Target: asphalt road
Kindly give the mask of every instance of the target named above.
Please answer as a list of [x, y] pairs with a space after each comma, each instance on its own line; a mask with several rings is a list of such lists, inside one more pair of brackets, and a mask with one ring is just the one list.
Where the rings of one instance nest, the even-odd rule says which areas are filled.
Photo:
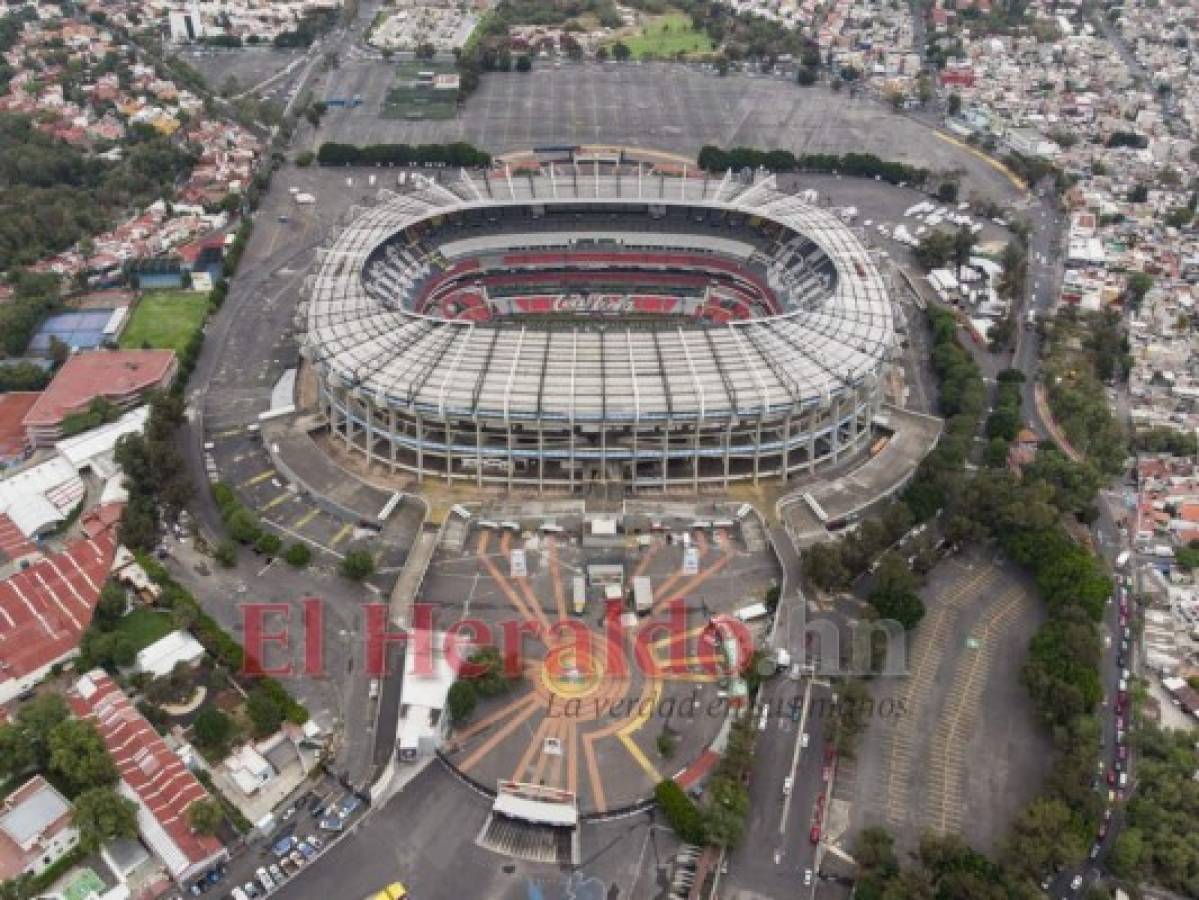
[[[761, 692], [767, 715], [756, 742], [754, 772], [749, 787], [751, 803], [746, 835], [740, 846], [730, 854], [727, 874], [722, 879], [724, 897], [764, 897], [807, 896], [810, 891], [801, 894], [806, 872], [813, 872], [811, 888], [815, 888], [816, 846], [809, 839], [816, 800], [826, 786], [822, 778], [825, 717], [829, 692], [826, 686], [779, 676], [765, 683]], [[783, 793], [786, 778], [792, 778], [790, 797]], [[804, 697], [810, 688], [812, 699], [805, 706]], [[802, 734], [808, 734], [808, 747], [803, 747]]]

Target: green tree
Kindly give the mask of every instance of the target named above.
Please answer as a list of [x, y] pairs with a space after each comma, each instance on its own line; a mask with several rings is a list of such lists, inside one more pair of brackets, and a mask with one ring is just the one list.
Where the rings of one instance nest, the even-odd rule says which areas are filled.
[[255, 542], [255, 547], [257, 551], [269, 557], [276, 556], [281, 548], [282, 544], [281, 539], [275, 534], [271, 532], [263, 532]]
[[517, 57], [515, 64], [516, 71], [520, 73], [529, 73], [532, 69], [532, 62], [529, 56], [525, 54], [522, 54]]
[[922, 238], [916, 247], [914, 253], [916, 260], [921, 267], [928, 271], [946, 266], [954, 257], [955, 244], [953, 236], [943, 231], [934, 229]]
[[51, 752], [51, 736], [55, 728], [69, 719], [70, 711], [65, 699], [59, 694], [50, 692], [40, 694], [31, 701], [20, 708], [17, 714], [16, 727], [26, 748], [32, 765], [44, 771], [49, 765]]
[[1007, 840], [1003, 855], [1009, 869], [1020, 876], [1039, 881], [1045, 874], [1060, 866], [1077, 864], [1086, 857], [1087, 843], [1074, 827], [1073, 815], [1069, 807], [1061, 800], [1042, 797], [1031, 802], [1017, 819]]
[[224, 813], [219, 802], [212, 798], [196, 800], [187, 807], [186, 813], [188, 824], [195, 833], [202, 835], [212, 835], [216, 834], [224, 820]]
[[1142, 832], [1136, 828], [1129, 828], [1121, 832], [1113, 844], [1107, 862], [1113, 873], [1124, 878], [1132, 878], [1137, 875], [1144, 850], [1144, 838]]
[[719, 775], [712, 779], [708, 789], [708, 800], [703, 811], [703, 828], [709, 842], [726, 848], [737, 846], [743, 837], [749, 808], [749, 795], [740, 782], [730, 777]]
[[196, 742], [201, 747], [209, 750], [217, 757], [223, 756], [228, 749], [230, 743], [236, 734], [236, 726], [232, 718], [215, 706], [205, 706], [197, 716], [193, 723], [193, 728]]
[[69, 719], [56, 725], [50, 734], [50, 749], [49, 770], [64, 787], [69, 796], [77, 796], [92, 788], [110, 785], [116, 782], [118, 773], [99, 733], [90, 721], [76, 719]]
[[340, 563], [340, 571], [343, 576], [355, 581], [362, 581], [371, 576], [375, 570], [375, 564], [373, 556], [369, 551], [362, 549], [348, 551]]
[[896, 553], [889, 552], [881, 558], [876, 575], [875, 585], [868, 598], [881, 618], [897, 621], [907, 630], [914, 629], [924, 615], [924, 604], [916, 592], [917, 580], [904, 559]]
[[274, 696], [260, 686], [256, 686], [248, 695], [246, 703], [246, 710], [253, 726], [254, 736], [258, 738], [266, 737], [275, 733], [283, 723], [285, 716], [285, 711]]
[[252, 543], [257, 540], [261, 533], [261, 527], [257, 516], [252, 512], [240, 504], [231, 510], [225, 519], [225, 523], [231, 537], [239, 543], [246, 544]]
[[803, 558], [803, 570], [817, 586], [827, 591], [845, 588], [850, 583], [851, 573], [844, 563], [838, 543], [817, 543], [805, 551]]
[[673, 829], [680, 838], [689, 843], [699, 845], [704, 843], [706, 838], [703, 816], [692, 801], [677, 783], [667, 778], [655, 787], [655, 799]]
[[470, 719], [477, 705], [477, 693], [472, 682], [465, 680], [458, 680], [450, 687], [447, 697], [447, 706], [449, 710], [451, 722], [456, 725], [460, 725]]
[[626, 62], [631, 56], [631, 49], [621, 41], [617, 41], [612, 48], [612, 57], [619, 62]]
[[864, 873], [889, 877], [899, 872], [899, 861], [894, 849], [894, 837], [882, 826], [869, 826], [860, 832], [854, 846], [854, 858]]
[[125, 589], [115, 581], [109, 580], [104, 584], [94, 612], [93, 622], [100, 628], [105, 629], [113, 627], [127, 611], [128, 599]]
[[290, 565], [296, 568], [302, 568], [307, 565], [311, 560], [312, 554], [310, 548], [303, 542], [297, 541], [290, 545], [284, 555], [284, 560]]
[[236, 566], [238, 553], [237, 545], [234, 541], [226, 539], [218, 543], [214, 551], [214, 558], [219, 565], [225, 568], [232, 568]]
[[102, 845], [118, 838], [134, 837], [137, 833], [136, 805], [112, 788], [101, 786], [83, 791], [73, 802], [72, 823], [80, 831], [80, 844], [87, 852], [94, 852]]

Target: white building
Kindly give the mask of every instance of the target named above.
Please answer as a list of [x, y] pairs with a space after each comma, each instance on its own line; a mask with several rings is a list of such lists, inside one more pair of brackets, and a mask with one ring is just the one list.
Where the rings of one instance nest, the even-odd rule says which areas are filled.
[[77, 829], [70, 824], [73, 807], [43, 776], [36, 775], [8, 796], [0, 807], [0, 880], [10, 880], [23, 874], [38, 875], [77, 845], [79, 836]]
[[[429, 642], [431, 658], [425, 659], [423, 652], [407, 652], [404, 657], [405, 668], [401, 692], [401, 707], [397, 738], [397, 748], [400, 760], [409, 761], [432, 754], [440, 745], [448, 729], [449, 722], [445, 710], [449, 690], [458, 676], [445, 654], [446, 634], [436, 631]], [[471, 653], [467, 644], [464, 640], [458, 644], [458, 659], [464, 659]], [[420, 647], [424, 646], [419, 639], [413, 646]]]
[[171, 673], [177, 664], [182, 663], [192, 667], [198, 664], [203, 657], [205, 652], [201, 644], [190, 634], [180, 629], [168, 634], [146, 647], [137, 654], [134, 668], [137, 673], [148, 674], [155, 678], [165, 677]]

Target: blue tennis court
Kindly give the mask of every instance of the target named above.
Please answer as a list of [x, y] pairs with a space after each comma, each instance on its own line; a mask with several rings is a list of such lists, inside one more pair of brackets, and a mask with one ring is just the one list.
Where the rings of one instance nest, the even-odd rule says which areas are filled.
[[115, 310], [109, 309], [90, 309], [86, 310], [57, 313], [50, 316], [42, 322], [30, 343], [27, 352], [31, 354], [48, 355], [52, 336], [63, 342], [73, 349], [94, 349], [100, 345], [104, 337], [104, 331]]

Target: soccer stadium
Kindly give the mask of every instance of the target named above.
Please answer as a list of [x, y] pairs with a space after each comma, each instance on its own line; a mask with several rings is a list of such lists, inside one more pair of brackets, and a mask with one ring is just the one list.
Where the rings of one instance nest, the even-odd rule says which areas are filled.
[[882, 279], [859, 241], [837, 216], [779, 188], [772, 177], [656, 172], [647, 166], [572, 164], [458, 172], [439, 181], [418, 175], [353, 217], [322, 252], [299, 315], [303, 355], [316, 372], [320, 407], [335, 438], [373, 463], [423, 478], [549, 490], [573, 490], [595, 482], [619, 482], [633, 489], [698, 489], [769, 478], [783, 479], [843, 464], [870, 446], [873, 422], [882, 401], [881, 376], [893, 346], [892, 312]]

